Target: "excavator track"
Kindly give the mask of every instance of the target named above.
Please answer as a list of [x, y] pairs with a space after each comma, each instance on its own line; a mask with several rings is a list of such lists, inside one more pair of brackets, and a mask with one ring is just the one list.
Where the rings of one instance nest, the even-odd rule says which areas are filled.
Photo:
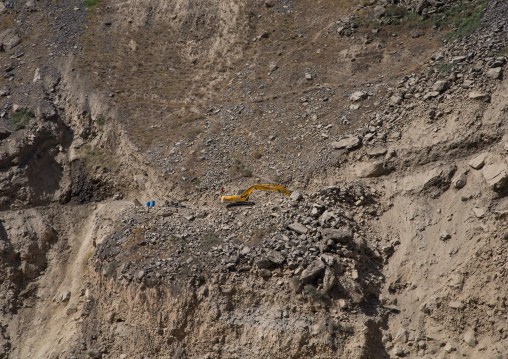
[[252, 206], [256, 204], [253, 202], [237, 202], [235, 203], [230, 203], [226, 205], [226, 208], [239, 207], [248, 206]]

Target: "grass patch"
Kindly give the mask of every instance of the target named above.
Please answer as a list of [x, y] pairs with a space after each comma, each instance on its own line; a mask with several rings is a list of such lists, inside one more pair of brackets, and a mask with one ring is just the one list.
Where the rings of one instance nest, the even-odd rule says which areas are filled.
[[12, 126], [16, 131], [25, 128], [28, 123], [31, 119], [35, 117], [34, 113], [28, 110], [18, 110], [20, 111], [13, 112], [10, 117], [9, 119]]
[[233, 164], [234, 169], [238, 172], [244, 177], [252, 177], [252, 171], [245, 166], [240, 159], [235, 159], [234, 162], [234, 166]]
[[208, 249], [215, 246], [219, 245], [222, 241], [217, 233], [213, 232], [207, 232], [209, 233], [205, 233], [201, 239], [202, 241], [202, 245], [203, 249]]
[[466, 37], [472, 34], [480, 28], [481, 24], [481, 19], [485, 11], [485, 6], [483, 3], [480, 5], [469, 4], [465, 6], [461, 4], [454, 7], [459, 8], [460, 12], [453, 19], [453, 24], [455, 25], [456, 29], [447, 34], [445, 38], [451, 39], [460, 38]]
[[96, 6], [99, 2], [101, 0], [85, 0], [83, 3], [84, 6], [88, 8]]
[[98, 126], [101, 127], [105, 124], [105, 118], [102, 116], [98, 116], [95, 121]]
[[407, 16], [408, 12], [408, 11], [405, 7], [396, 5], [390, 5], [385, 8], [385, 17], [395, 18], [399, 18]]
[[332, 332], [346, 336], [349, 336], [354, 334], [354, 326], [350, 324], [346, 323], [342, 323], [337, 321], [335, 323], [335, 321], [331, 323], [331, 328]]
[[455, 64], [442, 61], [439, 61], [436, 65], [435, 67], [436, 71], [437, 71], [442, 74], [450, 74], [454, 68]]

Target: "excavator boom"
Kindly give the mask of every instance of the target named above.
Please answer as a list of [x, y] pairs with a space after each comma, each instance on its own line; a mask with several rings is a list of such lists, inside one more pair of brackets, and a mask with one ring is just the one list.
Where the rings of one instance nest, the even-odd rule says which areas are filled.
[[253, 190], [276, 191], [284, 194], [290, 197], [290, 192], [282, 186], [271, 184], [258, 184], [250, 187], [242, 193], [238, 195], [227, 195], [221, 197], [221, 203], [231, 204], [238, 203], [242, 203], [248, 201], [249, 197]]

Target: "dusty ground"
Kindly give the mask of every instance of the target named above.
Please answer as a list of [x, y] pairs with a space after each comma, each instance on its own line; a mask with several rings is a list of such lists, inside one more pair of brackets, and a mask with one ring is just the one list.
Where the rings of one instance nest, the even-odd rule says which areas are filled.
[[[507, 281], [508, 145], [507, 124], [508, 83], [505, 77], [508, 6], [501, 2], [403, 2], [399, 7], [387, 2], [322, 1], [128, 1], [100, 0], [96, 2], [42, 1], [0, 3], [1, 80], [0, 89], [0, 358], [325, 358], [440, 357], [505, 358], [507, 351]], [[230, 193], [259, 182], [281, 184], [302, 196], [255, 192], [253, 207], [226, 209], [218, 203], [220, 186]], [[466, 36], [458, 36], [484, 4], [482, 26]], [[155, 200], [159, 207], [148, 210], [134, 203]]]

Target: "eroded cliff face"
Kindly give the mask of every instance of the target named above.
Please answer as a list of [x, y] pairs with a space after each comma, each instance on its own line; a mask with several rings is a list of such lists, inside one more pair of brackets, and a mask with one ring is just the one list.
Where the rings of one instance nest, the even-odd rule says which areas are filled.
[[[226, 358], [497, 357], [507, 352], [506, 281], [508, 168], [506, 49], [507, 4], [496, 2], [421, 2], [357, 4], [353, 1], [244, 1], [168, 1], [52, 2], [0, 3], [3, 77], [0, 81], [0, 358]], [[283, 184], [294, 193], [289, 199], [278, 193], [253, 193], [254, 206], [226, 209], [218, 204], [221, 186], [229, 193], [260, 182]], [[149, 210], [139, 204], [154, 199], [158, 206]]]

